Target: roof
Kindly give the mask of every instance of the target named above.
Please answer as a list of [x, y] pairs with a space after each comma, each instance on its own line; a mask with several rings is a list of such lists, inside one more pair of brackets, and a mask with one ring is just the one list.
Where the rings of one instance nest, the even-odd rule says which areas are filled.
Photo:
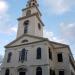
[[[59, 46], [62, 47], [68, 47], [68, 45], [56, 42], [52, 41], [51, 41], [47, 38], [35, 36], [27, 34], [23, 34], [23, 35], [17, 38], [13, 41], [6, 45], [5, 48], [14, 47], [23, 45], [27, 45], [37, 43], [47, 41], [48, 42], [55, 48], [59, 48]], [[25, 37], [26, 36], [38, 39], [41, 39], [38, 41], [36, 41], [24, 44], [13, 46], [9, 46], [11, 45], [22, 38], [23, 37]], [[56, 47], [55, 46], [56, 44]]]
[[[5, 48], [10, 47], [10, 45], [21, 39], [22, 37], [27, 36], [34, 38], [41, 39], [42, 40], [46, 40], [47, 38], [40, 37], [32, 35], [27, 34], [23, 34], [23, 35], [17, 38], [5, 46]], [[33, 42], [32, 41], [32, 43], [33, 43]]]
[[[27, 34], [23, 34], [22, 36], [17, 38], [13, 41], [6, 45], [5, 48], [9, 48], [21, 46], [26, 45], [36, 44], [42, 42], [40, 43], [45, 42], [51, 43], [50, 44], [54, 49], [67, 48], [68, 48], [69, 51], [72, 57], [73, 57], [72, 53], [70, 49], [69, 45], [61, 43], [55, 42], [56, 41], [51, 41], [47, 38], [35, 36]], [[24, 36], [28, 36], [33, 38], [40, 39], [39, 41], [29, 42], [31, 43], [27, 43], [23, 44], [25, 43], [19, 45], [11, 46], [12, 44], [19, 40], [23, 37], [26, 37]]]

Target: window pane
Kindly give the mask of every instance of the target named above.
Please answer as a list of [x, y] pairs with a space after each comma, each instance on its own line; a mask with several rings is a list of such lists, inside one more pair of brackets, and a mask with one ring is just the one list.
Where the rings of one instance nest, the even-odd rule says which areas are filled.
[[64, 75], [64, 71], [59, 71], [59, 75]]
[[52, 69], [50, 69], [50, 75], [52, 75]]
[[24, 33], [27, 33], [28, 29], [28, 25], [25, 25], [24, 28]]
[[63, 60], [62, 53], [61, 53], [57, 55], [58, 57], [58, 62], [63, 62]]
[[40, 23], [38, 23], [38, 24], [38, 28], [40, 31], [41, 27]]
[[9, 75], [9, 69], [6, 69], [5, 74], [5, 75]]
[[8, 54], [7, 62], [9, 63], [11, 60], [12, 53], [11, 52], [9, 53]]
[[37, 59], [41, 59], [41, 48], [37, 48]]
[[26, 75], [26, 73], [24, 72], [19, 72], [19, 75]]
[[26, 16], [30, 16], [31, 14], [31, 10], [27, 10]]
[[49, 47], [48, 51], [49, 49], [49, 59], [52, 59], [52, 53]]
[[51, 69], [50, 70], [50, 75], [55, 75], [55, 71]]
[[21, 60], [23, 63], [25, 56], [25, 49], [23, 49], [22, 52], [21, 56]]
[[41, 67], [37, 67], [36, 71], [36, 75], [42, 75], [42, 68]]
[[28, 31], [29, 20], [26, 20], [24, 23], [24, 33], [27, 33]]
[[27, 61], [27, 50], [26, 49], [22, 49], [21, 53], [20, 51], [19, 54], [19, 62], [20, 60], [23, 64], [24, 61]]

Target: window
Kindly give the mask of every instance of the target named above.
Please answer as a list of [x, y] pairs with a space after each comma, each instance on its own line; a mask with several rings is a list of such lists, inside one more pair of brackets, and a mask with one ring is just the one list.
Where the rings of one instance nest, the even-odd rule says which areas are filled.
[[22, 50], [19, 54], [19, 62], [20, 60], [23, 64], [24, 61], [27, 61], [27, 50], [26, 49], [22, 49]]
[[27, 33], [28, 29], [29, 20], [26, 20], [24, 23], [24, 33]]
[[36, 75], [42, 75], [42, 68], [41, 67], [37, 67], [36, 71]]
[[41, 47], [37, 48], [37, 59], [41, 59], [41, 48], [39, 48]]
[[38, 25], [38, 29], [41, 29], [41, 26], [39, 22]]
[[10, 73], [9, 69], [6, 69], [5, 74], [5, 75], [9, 75], [9, 71]]
[[75, 71], [75, 66], [73, 61], [71, 57], [72, 56], [69, 56], [69, 60], [71, 65], [72, 65], [72, 66]]
[[26, 75], [26, 72], [19, 72], [19, 75]]
[[50, 75], [52, 75], [52, 69], [50, 69]]
[[64, 75], [64, 71], [62, 69], [60, 72], [59, 70], [59, 75]]
[[72, 73], [71, 71], [71, 75], [74, 75], [73, 71]]
[[35, 5], [35, 3], [32, 4]]
[[28, 42], [28, 40], [22, 40], [22, 43]]
[[62, 52], [61, 54], [60, 52], [57, 56], [58, 58], [58, 62], [63, 62]]
[[27, 10], [26, 16], [30, 16], [31, 14], [31, 10]]
[[24, 25], [28, 25], [29, 24], [29, 20], [26, 20], [24, 23]]
[[12, 53], [10, 51], [8, 54], [7, 62], [9, 63], [11, 60]]
[[55, 75], [55, 71], [53, 69], [53, 75]]
[[49, 53], [49, 59], [52, 59], [52, 53], [50, 49], [51, 48], [48, 49]]
[[55, 71], [51, 69], [50, 70], [50, 75], [55, 75]]

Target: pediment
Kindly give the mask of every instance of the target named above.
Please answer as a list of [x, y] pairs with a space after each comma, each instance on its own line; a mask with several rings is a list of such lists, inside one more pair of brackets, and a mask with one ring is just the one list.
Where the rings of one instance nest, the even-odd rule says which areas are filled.
[[64, 48], [68, 46], [68, 45], [61, 43], [56, 42], [52, 41], [50, 41], [51, 45], [55, 48]]
[[6, 48], [9, 47], [19, 45], [30, 43], [43, 40], [44, 39], [46, 38], [40, 37], [29, 35], [22, 35], [21, 37], [17, 38], [13, 41], [9, 43], [9, 44], [5, 46]]

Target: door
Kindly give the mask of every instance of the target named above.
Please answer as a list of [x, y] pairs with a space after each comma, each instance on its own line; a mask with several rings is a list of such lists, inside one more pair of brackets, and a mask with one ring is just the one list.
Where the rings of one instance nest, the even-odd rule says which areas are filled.
[[26, 73], [24, 72], [19, 72], [19, 75], [26, 75]]

